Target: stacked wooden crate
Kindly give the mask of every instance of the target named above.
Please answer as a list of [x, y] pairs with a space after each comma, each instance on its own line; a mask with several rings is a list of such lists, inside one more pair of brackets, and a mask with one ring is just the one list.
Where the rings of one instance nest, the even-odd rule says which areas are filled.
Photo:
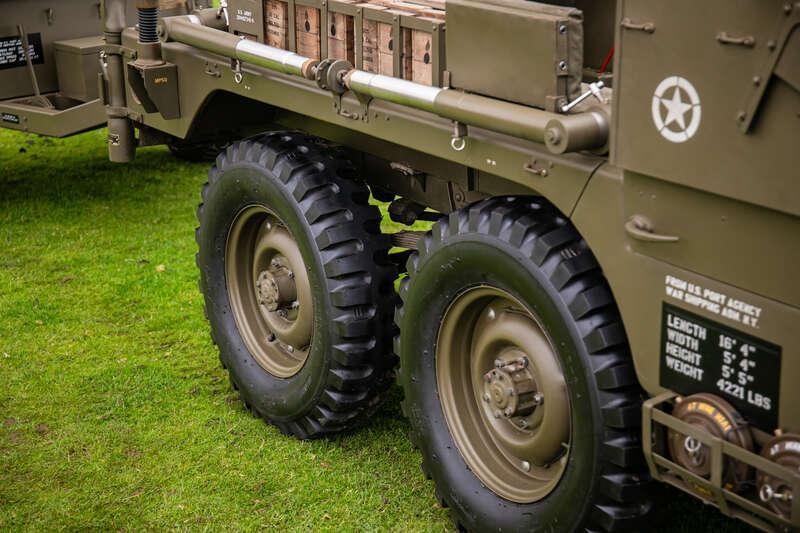
[[321, 8], [308, 5], [304, 5], [296, 4], [295, 9], [296, 50], [299, 55], [319, 60], [321, 58]]
[[289, 8], [288, 3], [280, 0], [266, 0], [264, 9], [266, 21], [266, 45], [284, 49], [289, 49]]
[[402, 78], [429, 85], [441, 85], [444, 68], [444, 29], [445, 19], [444, 0], [264, 0], [265, 42], [271, 46], [294, 51], [301, 55], [315, 59], [332, 58], [344, 59], [363, 70]]

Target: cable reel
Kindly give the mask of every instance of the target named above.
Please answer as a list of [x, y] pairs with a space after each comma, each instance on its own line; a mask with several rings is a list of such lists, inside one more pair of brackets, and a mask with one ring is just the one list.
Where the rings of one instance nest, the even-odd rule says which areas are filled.
[[[684, 422], [700, 428], [710, 434], [749, 451], [753, 451], [753, 437], [749, 426], [742, 416], [726, 400], [710, 394], [702, 393], [683, 398], [675, 407], [673, 415]], [[711, 473], [711, 449], [695, 438], [670, 429], [668, 433], [669, 452], [674, 461], [696, 475], [708, 479]], [[722, 481], [729, 490], [738, 490], [749, 477], [749, 465], [728, 457], [723, 464]]]

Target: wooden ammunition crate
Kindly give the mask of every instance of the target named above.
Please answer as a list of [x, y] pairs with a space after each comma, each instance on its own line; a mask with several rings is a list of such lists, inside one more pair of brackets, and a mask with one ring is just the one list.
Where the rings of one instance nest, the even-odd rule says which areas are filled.
[[[390, 8], [387, 4], [396, 5], [400, 3], [382, 2], [363, 9], [363, 30], [362, 34], [363, 52], [363, 61], [356, 66], [368, 71], [415, 81], [419, 83], [441, 86], [444, 69], [444, 34], [445, 26], [443, 13], [433, 13], [434, 16], [417, 16], [416, 12]], [[426, 13], [436, 11], [431, 9], [417, 9], [417, 13]]]
[[[263, 34], [268, 45], [297, 52], [301, 55], [315, 59], [331, 58], [344, 59], [363, 70], [415, 81], [419, 83], [441, 86], [444, 68], [444, 11], [416, 3], [393, 0], [369, 0], [365, 2], [357, 0], [263, 0], [264, 26]], [[429, 4], [438, 5], [435, 0], [429, 0]]]

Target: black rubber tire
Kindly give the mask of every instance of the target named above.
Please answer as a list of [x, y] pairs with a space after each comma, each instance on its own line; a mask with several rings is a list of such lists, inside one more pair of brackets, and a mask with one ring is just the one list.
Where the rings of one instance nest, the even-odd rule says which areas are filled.
[[[305, 134], [280, 132], [234, 143], [219, 155], [202, 190], [202, 201], [197, 212], [199, 227], [196, 232], [201, 290], [213, 340], [218, 345], [221, 361], [247, 408], [288, 434], [304, 439], [353, 428], [361, 423], [376, 409], [382, 396], [393, 380], [396, 359], [390, 349], [395, 330], [392, 319], [397, 298], [392, 287], [396, 270], [388, 261], [389, 238], [380, 233], [380, 210], [368, 204], [369, 193], [365, 185], [356, 181], [354, 167], [341, 151]], [[232, 314], [226, 287], [224, 257], [229, 229], [242, 208], [255, 204], [266, 205], [285, 222], [298, 244], [309, 274], [314, 304], [314, 330], [308, 357], [302, 369], [291, 378], [281, 379], [266, 372], [252, 357], [241, 337]]]
[[[412, 437], [423, 455], [423, 472], [434, 480], [439, 503], [450, 508], [456, 527], [468, 531], [538, 531], [615, 530], [636, 528], [650, 508], [645, 488], [648, 480], [640, 444], [641, 404], [643, 397], [633, 369], [626, 336], [610, 290], [593, 255], [570, 222], [545, 202], [534, 198], [492, 198], [451, 214], [448, 220], [440, 221], [420, 242], [419, 250], [408, 260], [408, 277], [401, 282], [400, 294], [403, 301], [395, 314], [400, 333], [395, 340], [395, 350], [400, 356], [399, 379], [406, 395], [402, 407], [412, 426]], [[544, 499], [528, 504], [513, 503], [494, 494], [471, 472], [458, 450], [447, 425], [438, 396], [436, 372], [436, 342], [441, 318], [453, 299], [467, 287], [487, 284], [506, 290], [526, 305], [542, 322], [554, 344], [570, 390], [573, 435], [568, 464], [557, 486]]]
[[190, 162], [214, 162], [218, 154], [226, 149], [230, 142], [221, 140], [195, 141], [189, 141], [175, 137], [166, 144], [172, 155], [180, 159]]

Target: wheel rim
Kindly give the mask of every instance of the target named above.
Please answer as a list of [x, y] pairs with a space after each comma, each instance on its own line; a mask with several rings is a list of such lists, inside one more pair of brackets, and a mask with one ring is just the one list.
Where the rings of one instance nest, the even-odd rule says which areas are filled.
[[226, 284], [233, 315], [245, 345], [261, 367], [275, 377], [288, 378], [299, 372], [307, 359], [312, 338], [313, 320], [313, 305], [308, 275], [299, 247], [285, 224], [274, 212], [263, 206], [249, 206], [238, 214], [228, 235], [225, 254]]
[[557, 485], [567, 464], [571, 432], [568, 390], [552, 344], [535, 316], [511, 294], [493, 287], [481, 286], [466, 290], [456, 298], [445, 313], [439, 331], [436, 353], [437, 385], [444, 415], [457, 447], [471, 470], [488, 488], [501, 497], [517, 503], [531, 503], [545, 497]]

